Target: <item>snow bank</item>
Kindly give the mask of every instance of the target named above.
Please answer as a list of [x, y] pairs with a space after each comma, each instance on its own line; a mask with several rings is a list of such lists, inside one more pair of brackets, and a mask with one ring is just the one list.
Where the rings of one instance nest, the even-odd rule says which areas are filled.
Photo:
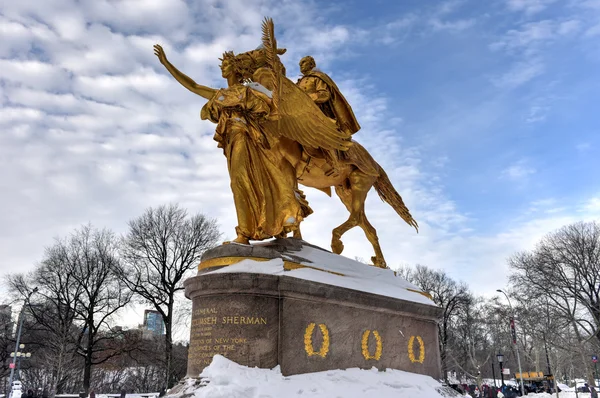
[[[574, 391], [562, 391], [560, 392], [559, 393], [559, 398], [590, 398], [590, 393], [584, 393], [580, 392], [576, 394]], [[551, 394], [545, 393], [531, 393], [527, 395], [527, 398], [556, 398], [556, 394], [555, 393]]]
[[397, 370], [388, 370], [382, 373], [375, 369], [369, 370], [351, 369], [320, 372], [283, 377], [278, 366], [272, 370], [246, 367], [229, 360], [222, 356], [216, 354], [210, 366], [204, 369], [200, 376], [202, 381], [198, 386], [190, 379], [187, 383], [170, 397], [182, 396], [200, 398], [282, 398], [286, 397], [359, 398], [369, 397], [384, 398], [434, 398], [459, 396], [456, 392], [442, 385], [431, 377]]

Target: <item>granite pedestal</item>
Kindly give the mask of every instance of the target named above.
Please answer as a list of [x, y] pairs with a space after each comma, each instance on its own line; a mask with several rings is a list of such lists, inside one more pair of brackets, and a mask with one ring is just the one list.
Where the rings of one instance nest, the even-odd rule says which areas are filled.
[[[316, 281], [314, 276], [322, 272], [344, 281], [352, 276], [329, 269], [323, 262], [323, 257], [317, 262], [302, 256], [302, 249], [308, 243], [287, 239], [271, 243], [270, 247], [256, 246], [226, 245], [206, 254], [200, 265], [199, 274], [185, 281], [185, 295], [193, 302], [191, 335], [187, 373], [189, 377], [198, 377], [204, 367], [209, 365], [214, 355], [219, 354], [243, 365], [270, 368], [280, 365], [282, 373], [286, 375], [356, 367], [363, 368], [393, 368], [440, 378], [440, 361], [437, 322], [441, 309], [426, 300], [403, 299]], [[271, 270], [279, 264], [282, 271], [276, 274], [260, 272], [260, 261], [268, 261]], [[345, 258], [354, 267], [369, 267]], [[249, 257], [251, 261], [239, 262]], [[229, 264], [238, 264], [235, 269]], [[304, 279], [309, 275], [313, 280]]]

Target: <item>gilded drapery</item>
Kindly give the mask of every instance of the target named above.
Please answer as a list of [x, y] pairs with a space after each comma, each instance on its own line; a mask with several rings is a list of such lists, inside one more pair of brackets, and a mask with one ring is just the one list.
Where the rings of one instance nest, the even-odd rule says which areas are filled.
[[216, 122], [217, 126], [214, 138], [223, 150], [227, 160], [238, 223], [235, 232], [252, 240], [262, 240], [296, 230], [303, 218], [312, 212], [301, 191], [298, 190], [294, 168], [284, 162], [281, 156], [275, 156], [276, 137], [266, 135], [259, 122], [270, 114], [269, 96], [243, 85], [236, 85], [225, 89], [218, 90], [202, 109], [201, 117]]

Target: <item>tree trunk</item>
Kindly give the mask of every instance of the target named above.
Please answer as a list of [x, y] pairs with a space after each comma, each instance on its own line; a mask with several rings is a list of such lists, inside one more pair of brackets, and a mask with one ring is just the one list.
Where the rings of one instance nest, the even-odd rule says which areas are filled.
[[577, 341], [579, 346], [578, 353], [580, 357], [581, 363], [584, 367], [585, 371], [585, 378], [590, 385], [595, 385], [593, 373], [590, 366], [588, 365], [588, 361], [584, 352], [585, 352], [586, 348], [584, 343], [584, 339], [581, 335], [578, 329], [576, 322], [572, 318], [572, 324], [575, 331]]
[[91, 359], [88, 353], [90, 349], [89, 345], [88, 347], [88, 352], [86, 352], [84, 369], [83, 384], [83, 391], [87, 397], [87, 395], [89, 391], [91, 376]]
[[447, 353], [448, 334], [447, 327], [447, 322], [444, 318], [440, 339], [440, 354], [442, 365], [442, 370], [445, 382], [448, 384], [449, 383], [448, 376]]
[[84, 366], [83, 387], [83, 391], [87, 397], [88, 392], [89, 394], [91, 376], [91, 372], [93, 356], [93, 337], [92, 328], [94, 324], [93, 318], [88, 321], [87, 329], [88, 327], [85, 357]]
[[55, 370], [53, 376], [51, 389], [50, 394], [52, 398], [57, 394], [63, 394], [62, 387], [59, 382], [62, 378], [64, 362], [65, 351], [65, 347], [62, 343], [59, 350], [58, 357]]
[[172, 334], [173, 304], [173, 296], [171, 295], [168, 305], [166, 319], [164, 319], [165, 327], [165, 383], [167, 389], [171, 388], [176, 382], [172, 379], [172, 350], [173, 352]]

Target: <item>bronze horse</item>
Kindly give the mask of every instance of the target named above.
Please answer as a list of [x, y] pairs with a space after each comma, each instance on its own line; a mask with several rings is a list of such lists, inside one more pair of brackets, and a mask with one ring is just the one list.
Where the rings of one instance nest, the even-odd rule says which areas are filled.
[[[278, 150], [286, 161], [295, 169], [298, 182], [303, 185], [321, 190], [331, 196], [331, 187], [334, 187], [336, 193], [349, 212], [349, 218], [332, 231], [331, 247], [334, 253], [341, 254], [344, 248], [341, 238], [345, 232], [356, 226], [361, 227], [376, 253], [371, 259], [375, 266], [386, 268], [386, 263], [379, 242], [376, 230], [370, 223], [365, 213], [365, 201], [368, 193], [373, 186], [382, 200], [390, 205], [406, 223], [418, 230], [418, 226], [400, 196], [391, 183], [383, 168], [377, 163], [363, 146], [353, 140], [346, 151], [337, 151], [341, 155], [337, 161], [335, 174], [329, 174], [326, 151], [305, 147], [296, 140], [280, 136], [278, 147], [273, 149]], [[243, 75], [249, 81], [259, 83], [269, 90], [278, 89], [281, 100], [280, 112], [284, 115], [297, 112], [293, 107], [301, 103], [303, 107], [310, 107], [309, 102], [314, 107], [309, 112], [321, 112], [306, 94], [285, 76], [285, 72], [282, 66], [276, 72], [269, 65], [264, 48], [245, 53], [238, 54], [236, 58], [244, 71]], [[264, 126], [274, 134], [278, 134], [278, 121], [265, 121]], [[274, 87], [274, 78], [278, 78], [278, 87]], [[295, 232], [294, 237], [301, 238], [299, 230]], [[307, 98], [300, 101], [294, 101], [303, 96]], [[278, 49], [276, 53], [280, 54], [286, 51]]]

